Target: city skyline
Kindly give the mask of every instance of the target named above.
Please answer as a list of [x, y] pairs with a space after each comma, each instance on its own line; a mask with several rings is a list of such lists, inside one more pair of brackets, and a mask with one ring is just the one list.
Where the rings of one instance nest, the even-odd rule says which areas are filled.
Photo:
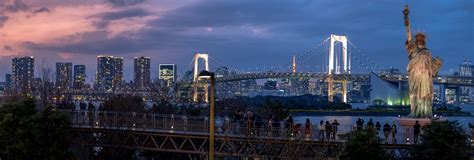
[[[413, 28], [427, 33], [429, 46], [435, 56], [445, 57], [445, 65], [441, 70], [440, 74], [450, 74], [458, 69], [458, 65], [465, 60], [472, 60], [473, 42], [472, 10], [472, 1], [443, 2], [445, 1], [389, 2], [381, 4], [374, 1], [333, 3], [329, 2], [278, 2], [274, 5], [262, 2], [242, 1], [234, 2], [188, 1], [184, 3], [177, 1], [154, 1], [132, 0], [102, 1], [52, 1], [40, 3], [30, 0], [10, 0], [0, 2], [0, 25], [2, 38], [0, 50], [0, 78], [4, 79], [5, 74], [11, 73], [11, 56], [35, 56], [37, 64], [46, 58], [51, 66], [57, 62], [70, 62], [87, 65], [88, 83], [97, 69], [91, 58], [104, 54], [124, 57], [124, 79], [128, 81], [133, 79], [133, 56], [149, 56], [152, 60], [150, 69], [152, 73], [158, 73], [158, 64], [167, 63], [177, 64], [179, 72], [185, 72], [194, 52], [207, 52], [213, 57], [230, 66], [253, 70], [259, 65], [269, 66], [290, 61], [294, 54], [300, 54], [324, 39], [332, 33], [348, 35], [349, 39], [373, 60], [388, 67], [395, 67], [404, 72], [407, 62], [403, 44], [403, 26], [400, 16], [400, 7], [407, 2], [413, 9]], [[388, 56], [394, 59], [389, 61], [383, 60]], [[21, 32], [16, 28], [21, 28], [25, 33]]]

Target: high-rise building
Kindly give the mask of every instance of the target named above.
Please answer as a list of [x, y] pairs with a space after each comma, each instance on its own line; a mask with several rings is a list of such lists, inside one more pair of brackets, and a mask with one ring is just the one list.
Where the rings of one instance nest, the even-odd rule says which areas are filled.
[[150, 57], [135, 57], [134, 60], [134, 87], [138, 89], [145, 89], [149, 87], [150, 83], [150, 61], [151, 61]]
[[268, 81], [264, 83], [264, 89], [267, 90], [276, 90], [277, 88], [277, 81], [275, 80], [266, 80]]
[[[459, 100], [462, 102], [469, 102], [474, 101], [474, 87], [460, 87], [460, 91]], [[474, 76], [474, 65], [469, 61], [465, 61], [460, 65], [459, 66], [459, 76], [466, 76], [470, 77]]]
[[7, 91], [11, 89], [12, 83], [12, 75], [10, 74], [6, 74], [5, 77], [5, 90], [7, 90]]
[[159, 67], [159, 79], [161, 80], [165, 80], [167, 82], [167, 86], [169, 86], [174, 83], [177, 79], [177, 66], [174, 64], [160, 64]]
[[459, 75], [462, 76], [474, 76], [474, 65], [469, 61], [465, 61], [460, 65], [459, 66]]
[[119, 87], [122, 81], [123, 75], [123, 57], [119, 57], [109, 56], [99, 55], [97, 58], [98, 63], [96, 75], [95, 86], [96, 89], [111, 91], [111, 90], [116, 88]]
[[5, 87], [6, 89], [5, 85], [5, 82], [0, 82], [0, 96], [3, 95], [6, 90]]
[[114, 67], [113, 82], [113, 87], [116, 88], [121, 87], [123, 82], [123, 57], [115, 57], [113, 58], [114, 64], [113, 63]]
[[59, 62], [57, 63], [56, 64], [56, 81], [55, 83], [56, 87], [60, 88], [61, 89], [68, 89], [72, 87], [73, 78], [72, 71], [72, 63], [68, 62], [64, 63], [63, 62]]
[[17, 92], [23, 93], [24, 94], [31, 93], [32, 89], [33, 89], [34, 71], [34, 57], [32, 56], [26, 56], [24, 57], [13, 57], [12, 60], [12, 88]]
[[85, 65], [74, 65], [74, 77], [73, 88], [76, 89], [82, 89], [84, 87], [86, 78], [86, 70]]

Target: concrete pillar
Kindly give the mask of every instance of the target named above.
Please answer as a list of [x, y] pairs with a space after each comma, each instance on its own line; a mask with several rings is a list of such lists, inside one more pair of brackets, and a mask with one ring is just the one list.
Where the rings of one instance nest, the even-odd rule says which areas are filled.
[[403, 81], [399, 80], [401, 81], [398, 81], [398, 91], [401, 91], [403, 87]]
[[329, 102], [333, 102], [334, 91], [333, 90], [333, 80], [332, 75], [327, 75], [327, 79], [328, 93], [328, 100]]
[[348, 102], [347, 93], [347, 80], [343, 80], [342, 83], [342, 90], [343, 94], [342, 92], [343, 99], [343, 102], [346, 103]]
[[461, 90], [459, 86], [456, 86], [455, 89], [455, 100], [457, 104], [460, 104], [460, 101], [461, 99], [460, 100]]
[[442, 103], [442, 104], [446, 104], [446, 84], [442, 84], [438, 85], [440, 86], [440, 94], [439, 96]]

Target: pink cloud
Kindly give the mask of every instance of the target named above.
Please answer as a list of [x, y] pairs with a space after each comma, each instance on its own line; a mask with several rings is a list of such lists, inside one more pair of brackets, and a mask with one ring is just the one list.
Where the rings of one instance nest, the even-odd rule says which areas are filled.
[[58, 53], [57, 55], [61, 58], [65, 60], [70, 60], [74, 58], [75, 58], [75, 54], [69, 53]]
[[[156, 18], [158, 16], [135, 17], [108, 21], [108, 26], [105, 28], [98, 28], [95, 23], [101, 19], [93, 16], [103, 13], [115, 12], [127, 9], [129, 8], [118, 8], [108, 3], [95, 3], [98, 1], [86, 1], [79, 3], [70, 0], [40, 3], [34, 0], [25, 1], [31, 9], [13, 12], [8, 12], [2, 13], [9, 18], [0, 29], [0, 46], [10, 46], [15, 50], [5, 50], [0, 47], [0, 56], [7, 56], [23, 54], [34, 52], [29, 50], [22, 45], [26, 42], [42, 44], [60, 45], [78, 43], [82, 41], [80, 34], [102, 30], [108, 32], [106, 38], [112, 38], [121, 35], [133, 36], [133, 33], [147, 28], [147, 22]], [[37, 14], [33, 14], [33, 11], [39, 9], [47, 10], [49, 12], [40, 12]], [[146, 8], [142, 6], [135, 6]]]

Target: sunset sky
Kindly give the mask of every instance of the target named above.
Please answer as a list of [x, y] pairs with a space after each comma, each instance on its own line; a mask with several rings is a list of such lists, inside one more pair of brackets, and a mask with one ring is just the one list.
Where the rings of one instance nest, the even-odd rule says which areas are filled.
[[[88, 81], [92, 80], [97, 66], [96, 56], [100, 54], [120, 56], [125, 57], [125, 79], [130, 80], [133, 75], [133, 56], [148, 56], [152, 58], [152, 71], [156, 72], [159, 63], [178, 63], [179, 72], [190, 68], [189, 64], [195, 52], [208, 52], [215, 61], [244, 70], [259, 70], [258, 66], [271, 66], [289, 62], [293, 54], [300, 54], [327, 38], [331, 33], [345, 35], [365, 54], [379, 65], [385, 67], [395, 67], [405, 71], [408, 60], [404, 49], [405, 33], [402, 13], [403, 5], [407, 3], [411, 6], [411, 18], [412, 26], [415, 31], [420, 30], [427, 34], [427, 44], [433, 55], [440, 57], [446, 62], [440, 73], [451, 74], [463, 60], [474, 60], [474, 0], [418, 0], [414, 1], [402, 0], [363, 0], [359, 1], [349, 0], [288, 0], [284, 1], [244, 0], [227, 1], [221, 0], [210, 1], [188, 0], [0, 0], [0, 81], [4, 80], [4, 74], [11, 72], [11, 56], [35, 56], [36, 64], [47, 63], [53, 67], [55, 62], [71, 62], [75, 64], [85, 64], [87, 68]], [[350, 52], [357, 53], [357, 51], [349, 47]], [[315, 60], [311, 65], [321, 61]]]

